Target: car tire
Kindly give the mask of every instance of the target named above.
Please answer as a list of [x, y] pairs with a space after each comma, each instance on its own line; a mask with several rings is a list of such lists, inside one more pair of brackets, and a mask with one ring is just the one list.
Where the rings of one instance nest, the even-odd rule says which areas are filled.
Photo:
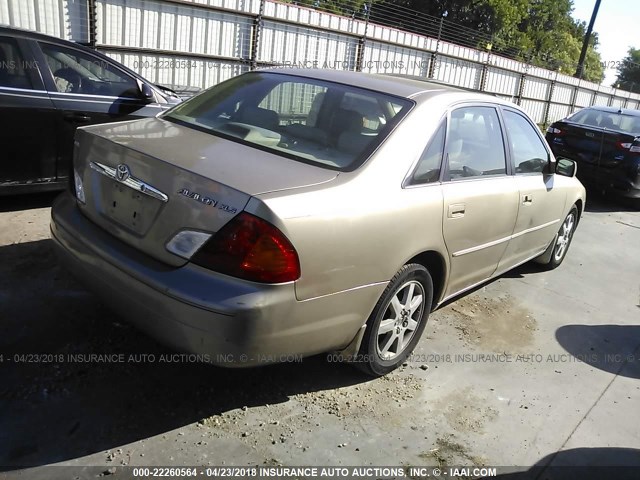
[[392, 371], [405, 362], [419, 340], [427, 322], [433, 299], [433, 281], [427, 269], [418, 264], [407, 264], [391, 280], [380, 298], [367, 322], [365, 331], [358, 355], [354, 360], [355, 366], [371, 376], [382, 376]]
[[563, 222], [554, 240], [555, 244], [552, 251], [549, 261], [545, 266], [548, 270], [555, 269], [563, 262], [572, 240], [578, 221], [578, 209], [574, 205]]

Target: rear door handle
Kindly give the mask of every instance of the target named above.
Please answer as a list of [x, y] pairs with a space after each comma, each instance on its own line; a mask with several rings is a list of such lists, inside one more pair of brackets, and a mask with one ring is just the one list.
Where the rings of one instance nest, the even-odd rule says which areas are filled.
[[78, 123], [84, 123], [89, 122], [91, 121], [91, 117], [83, 113], [75, 112], [64, 113], [63, 119], [67, 121]]
[[466, 208], [466, 204], [452, 204], [448, 206], [448, 217], [451, 218], [459, 218], [464, 217]]

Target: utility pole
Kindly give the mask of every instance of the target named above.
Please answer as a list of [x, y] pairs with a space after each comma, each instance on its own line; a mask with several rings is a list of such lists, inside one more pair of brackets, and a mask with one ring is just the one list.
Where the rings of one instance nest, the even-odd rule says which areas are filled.
[[579, 60], [575, 75], [575, 77], [581, 79], [583, 75], [584, 69], [584, 64], [593, 28], [598, 12], [600, 6], [601, 0], [596, 0], [595, 6], [584, 38], [583, 44]]

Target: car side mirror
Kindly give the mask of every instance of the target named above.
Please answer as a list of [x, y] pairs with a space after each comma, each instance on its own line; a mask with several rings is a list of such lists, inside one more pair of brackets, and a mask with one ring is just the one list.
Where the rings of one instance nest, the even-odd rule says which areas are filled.
[[557, 174], [564, 176], [571, 177], [575, 177], [577, 172], [577, 165], [575, 161], [569, 159], [563, 158], [558, 158], [557, 161], [555, 170]]
[[556, 164], [552, 155], [548, 154], [546, 161], [546, 162], [543, 167], [542, 173], [545, 175], [552, 175], [556, 173], [555, 168]]
[[139, 82], [139, 85], [140, 95], [143, 100], [146, 101], [150, 103], [155, 101], [155, 95], [153, 90], [148, 84], [143, 82]]

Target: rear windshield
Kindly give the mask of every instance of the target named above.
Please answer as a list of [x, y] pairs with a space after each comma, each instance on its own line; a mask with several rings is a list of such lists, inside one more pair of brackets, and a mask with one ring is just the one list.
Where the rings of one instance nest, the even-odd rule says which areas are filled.
[[614, 112], [608, 112], [592, 109], [583, 109], [567, 119], [572, 122], [584, 125], [608, 129], [636, 135], [640, 135], [640, 116], [636, 116], [621, 114]]
[[304, 162], [342, 171], [352, 170], [362, 164], [412, 106], [412, 101], [345, 85], [276, 73], [251, 72], [222, 83], [185, 102], [165, 114], [162, 118]]

